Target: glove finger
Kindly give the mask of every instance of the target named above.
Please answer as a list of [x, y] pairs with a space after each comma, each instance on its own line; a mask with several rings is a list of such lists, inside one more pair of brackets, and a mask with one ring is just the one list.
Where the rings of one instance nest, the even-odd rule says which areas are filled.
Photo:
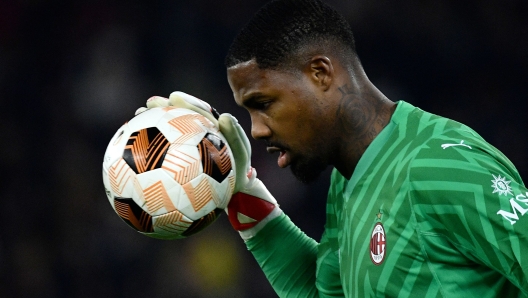
[[211, 110], [211, 106], [206, 102], [186, 93], [179, 91], [175, 91], [174, 93], [173, 91], [169, 97], [169, 101], [170, 100], [173, 106], [172, 101], [178, 99], [180, 99], [186, 101], [186, 102], [204, 110], [210, 112]]
[[165, 107], [169, 106], [169, 100], [166, 98], [159, 96], [152, 96], [147, 100], [146, 105], [148, 109], [158, 107]]
[[248, 166], [247, 168], [246, 175], [249, 170], [249, 162], [251, 155], [251, 147], [248, 139], [244, 131], [238, 123], [235, 117], [228, 113], [225, 113], [220, 116], [219, 120], [219, 124], [220, 130], [228, 142], [232, 149], [236, 151], [233, 154], [239, 155]]
[[[242, 142], [244, 146], [246, 152], [248, 156], [248, 160], [250, 160], [251, 159], [252, 149], [248, 138], [245, 132], [241, 126], [238, 122], [238, 121], [234, 116], [230, 115], [234, 124], [234, 125], [237, 130], [237, 134], [239, 135]], [[248, 164], [250, 163], [249, 161]], [[248, 170], [249, 172], [249, 167]]]
[[243, 131], [235, 118], [229, 114], [226, 113], [221, 115], [220, 114], [219, 123], [220, 130], [228, 142], [235, 160], [236, 174], [235, 193], [239, 191], [247, 182], [247, 175], [250, 169], [251, 148], [245, 132]]
[[202, 115], [212, 122], [217, 128], [219, 126], [218, 121], [211, 112], [211, 106], [207, 103], [195, 97], [180, 91], [172, 92], [169, 97], [169, 101], [170, 105], [179, 108], [183, 108], [191, 110], [196, 112]]

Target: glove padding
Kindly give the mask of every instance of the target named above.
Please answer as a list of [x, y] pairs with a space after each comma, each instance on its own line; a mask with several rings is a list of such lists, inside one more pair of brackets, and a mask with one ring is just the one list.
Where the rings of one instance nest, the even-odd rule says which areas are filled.
[[145, 107], [139, 108], [136, 112], [137, 115], [150, 108], [172, 106], [180, 108], [185, 108], [196, 112], [202, 115], [211, 121], [214, 125], [218, 127], [226, 139], [234, 157], [235, 169], [235, 185], [233, 195], [226, 210], [231, 224], [240, 234], [244, 240], [248, 240], [264, 227], [266, 223], [279, 216], [282, 212], [273, 196], [269, 192], [261, 180], [258, 179], [256, 170], [250, 166], [251, 156], [251, 146], [245, 133], [235, 117], [230, 114], [226, 113], [220, 115], [207, 103], [195, 97], [180, 91], [172, 92], [168, 99], [160, 96], [154, 96], [148, 99]]
[[172, 106], [180, 108], [185, 108], [199, 113], [211, 121], [214, 125], [218, 127], [218, 120], [219, 116], [218, 112], [207, 103], [193, 96], [180, 91], [175, 91], [170, 94], [169, 98], [158, 96], [153, 96], [148, 99], [146, 103], [146, 107], [142, 107], [136, 110], [135, 115], [137, 115], [151, 108], [160, 107], [165, 107]]
[[251, 147], [248, 138], [236, 119], [231, 115], [226, 113], [219, 116], [219, 128], [228, 142], [235, 159], [236, 175], [236, 180], [234, 193], [228, 205], [227, 211], [230, 223], [240, 234], [244, 240], [248, 240], [264, 227], [266, 223], [283, 213], [278, 206], [277, 202], [262, 182], [257, 176], [256, 170], [250, 166], [251, 154]]

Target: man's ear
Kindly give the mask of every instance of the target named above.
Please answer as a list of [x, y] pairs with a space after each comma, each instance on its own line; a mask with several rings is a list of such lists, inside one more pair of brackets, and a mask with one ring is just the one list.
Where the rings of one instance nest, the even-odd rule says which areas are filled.
[[305, 72], [315, 84], [321, 87], [325, 91], [329, 88], [331, 84], [335, 74], [333, 65], [331, 60], [329, 57], [322, 55], [316, 55], [318, 56], [313, 56], [307, 64], [305, 70]]

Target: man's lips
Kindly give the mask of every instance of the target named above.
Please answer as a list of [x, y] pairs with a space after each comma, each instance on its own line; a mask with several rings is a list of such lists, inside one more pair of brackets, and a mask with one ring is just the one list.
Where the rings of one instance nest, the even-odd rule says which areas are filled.
[[269, 154], [272, 154], [276, 152], [285, 151], [285, 150], [279, 147], [273, 146], [267, 146], [267, 148], [266, 149]]
[[291, 161], [291, 157], [287, 150], [280, 147], [272, 146], [268, 146], [267, 148], [267, 152], [271, 154], [275, 153], [276, 152], [280, 152], [279, 155], [277, 162], [279, 167], [283, 168], [287, 167], [290, 163]]

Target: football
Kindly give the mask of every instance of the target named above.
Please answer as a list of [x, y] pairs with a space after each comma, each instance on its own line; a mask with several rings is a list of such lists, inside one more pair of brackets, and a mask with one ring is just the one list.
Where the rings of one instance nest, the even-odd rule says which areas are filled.
[[227, 205], [234, 189], [235, 178], [233, 156], [225, 138], [214, 124], [204, 116], [191, 110], [172, 107], [150, 109], [136, 116], [122, 126], [111, 139], [104, 156], [103, 165], [103, 182], [108, 199], [113, 209], [122, 220], [141, 234], [160, 239], [180, 239], [195, 234], [215, 221]]

